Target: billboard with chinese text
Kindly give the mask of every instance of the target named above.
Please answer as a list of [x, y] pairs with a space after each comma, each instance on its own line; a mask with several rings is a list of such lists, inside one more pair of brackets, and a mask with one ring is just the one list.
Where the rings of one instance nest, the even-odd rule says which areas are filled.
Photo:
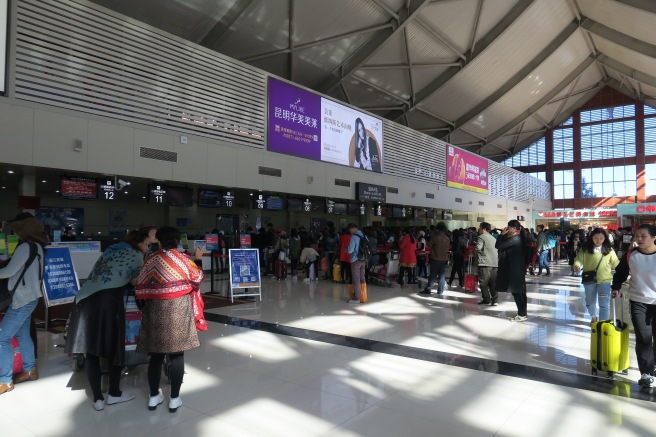
[[383, 153], [382, 120], [289, 84], [270, 77], [268, 83], [268, 125], [267, 136], [268, 150], [320, 161], [333, 163], [381, 173], [383, 169]]
[[488, 175], [488, 161], [480, 156], [458, 149], [452, 146], [447, 146], [447, 186], [476, 192], [484, 194], [489, 194]]

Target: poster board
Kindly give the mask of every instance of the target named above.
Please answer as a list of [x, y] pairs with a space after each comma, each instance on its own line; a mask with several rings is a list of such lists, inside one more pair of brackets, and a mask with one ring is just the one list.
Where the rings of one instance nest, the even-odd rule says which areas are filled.
[[73, 264], [70, 252], [68, 247], [48, 247], [45, 251], [43, 282], [44, 295], [46, 307], [54, 306], [69, 303], [74, 301], [75, 296], [79, 290], [79, 282]]
[[[229, 264], [230, 290], [231, 300], [234, 300], [233, 290], [238, 289], [245, 290], [245, 292], [241, 292], [236, 295], [241, 296], [259, 296], [261, 301], [261, 279], [259, 253], [258, 249], [229, 249]], [[248, 291], [257, 287], [258, 291], [256, 294]]]

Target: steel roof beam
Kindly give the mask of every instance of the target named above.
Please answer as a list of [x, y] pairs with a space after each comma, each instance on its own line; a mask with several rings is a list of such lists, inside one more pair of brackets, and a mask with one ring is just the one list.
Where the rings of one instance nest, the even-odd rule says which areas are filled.
[[475, 47], [476, 51], [472, 50], [465, 53], [465, 61], [459, 66], [455, 66], [448, 69], [418, 92], [414, 100], [406, 113], [411, 111], [418, 107], [419, 104], [439, 89], [451, 79], [467, 65], [475, 59], [501, 35], [514, 22], [530, 7], [535, 0], [527, 0], [525, 1], [519, 0], [503, 18], [499, 22], [493, 29], [480, 39]]
[[656, 58], [656, 46], [641, 40], [639, 40], [623, 33], [606, 26], [589, 18], [586, 18], [582, 21], [581, 26], [584, 30], [622, 46], [627, 49], [644, 55], [652, 58]]
[[656, 88], [656, 77], [636, 70], [618, 61], [603, 54], [601, 54], [596, 61], [605, 67], [615, 71], [623, 75], [634, 79], [648, 86]]
[[564, 29], [535, 57], [492, 94], [483, 100], [477, 105], [455, 121], [455, 129], [458, 129], [483, 112], [509, 92], [520, 83], [532, 72], [542, 64], [559, 48], [576, 32], [579, 26], [578, 21], [573, 21]]
[[[513, 129], [525, 120], [534, 114], [547, 104], [582, 74], [583, 74], [588, 67], [593, 64], [595, 60], [592, 56], [588, 56], [579, 66], [569, 74], [557, 85], [537, 102], [517, 117], [487, 137], [487, 142], [488, 144]], [[481, 149], [485, 147], [484, 145]]]
[[339, 65], [329, 73], [323, 82], [314, 87], [316, 91], [326, 94], [344, 80], [352, 76], [357, 70], [377, 53], [390, 38], [399, 34], [423, 9], [432, 2], [429, 0], [411, 0], [408, 7], [398, 12], [399, 19], [392, 19], [388, 24], [386, 29], [380, 30], [373, 35], [368, 41], [361, 46]]
[[225, 39], [229, 34], [229, 29], [241, 16], [250, 6], [255, 0], [237, 0], [230, 9], [207, 33], [198, 44], [205, 47], [212, 49]]
[[656, 15], [656, 3], [652, 0], [616, 0], [617, 2], [634, 8], [642, 11], [651, 13]]
[[[587, 90], [574, 106], [578, 108], [579, 107], [586, 103], [606, 85], [606, 81], [602, 80], [595, 86]], [[531, 145], [536, 141], [543, 137], [545, 133], [536, 133], [518, 143], [515, 148], [513, 155], [517, 154]], [[571, 115], [570, 111], [553, 120], [553, 125], [557, 126], [564, 122]]]

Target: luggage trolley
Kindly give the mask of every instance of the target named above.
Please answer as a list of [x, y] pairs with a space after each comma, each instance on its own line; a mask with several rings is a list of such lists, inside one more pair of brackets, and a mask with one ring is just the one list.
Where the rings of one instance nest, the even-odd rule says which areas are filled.
[[381, 248], [378, 251], [379, 255], [384, 255], [387, 262], [375, 265], [370, 270], [368, 279], [380, 285], [386, 285], [389, 287], [393, 287], [393, 281], [395, 281], [398, 275], [399, 269], [400, 252]]

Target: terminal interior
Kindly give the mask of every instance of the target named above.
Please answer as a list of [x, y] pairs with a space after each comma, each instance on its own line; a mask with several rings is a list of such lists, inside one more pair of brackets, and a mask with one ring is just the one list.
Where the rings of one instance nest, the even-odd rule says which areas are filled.
[[[475, 227], [486, 221], [499, 230], [515, 219], [526, 227], [619, 228], [656, 220], [656, 147], [656, 43], [652, 30], [656, 8], [647, 0], [347, 0], [115, 1], [100, 0], [0, 1], [0, 23], [4, 22], [0, 108], [0, 219], [7, 220], [23, 210], [35, 213], [54, 239], [70, 224], [78, 240], [70, 248], [78, 280], [84, 281], [100, 252], [143, 224], [177, 226], [189, 239], [189, 252], [215, 228], [237, 241], [247, 226], [320, 230], [331, 220], [339, 232], [350, 223], [377, 228], [426, 228], [442, 222], [451, 230]], [[564, 258], [551, 262], [551, 277], [527, 276], [528, 320], [520, 324], [509, 320], [518, 312], [511, 294], [501, 292], [498, 306], [479, 305], [480, 295], [449, 285], [443, 295], [419, 296], [417, 285], [383, 281], [368, 283], [368, 303], [349, 306], [348, 286], [320, 275], [318, 282], [261, 275], [260, 296], [231, 299], [230, 273], [215, 273], [207, 252], [202, 287], [209, 330], [199, 333], [201, 346], [186, 353], [181, 409], [149, 411], [147, 365], [125, 366], [120, 387], [137, 398], [94, 412], [81, 359], [63, 354], [65, 323], [72, 304], [36, 309], [38, 378], [0, 396], [0, 431], [7, 436], [440, 436], [651, 436], [656, 422], [655, 393], [639, 386], [634, 333], [630, 332], [630, 367], [626, 374], [592, 375], [590, 363], [591, 326], [581, 282]], [[288, 90], [295, 112], [308, 101], [320, 102], [322, 128], [350, 136], [356, 116], [367, 120], [367, 135], [381, 134], [369, 153], [382, 159], [381, 167], [358, 165], [354, 144], [345, 143], [341, 162], [300, 150], [276, 150], [289, 127], [276, 118], [274, 87]], [[219, 205], [201, 205], [202, 191], [215, 193]], [[626, 296], [616, 313], [631, 326]], [[374, 188], [381, 197], [362, 193], [361, 187]], [[340, 110], [349, 115], [341, 121], [330, 118]], [[165, 377], [162, 386], [166, 398], [170, 389]], [[294, 121], [312, 124], [305, 115]]]

